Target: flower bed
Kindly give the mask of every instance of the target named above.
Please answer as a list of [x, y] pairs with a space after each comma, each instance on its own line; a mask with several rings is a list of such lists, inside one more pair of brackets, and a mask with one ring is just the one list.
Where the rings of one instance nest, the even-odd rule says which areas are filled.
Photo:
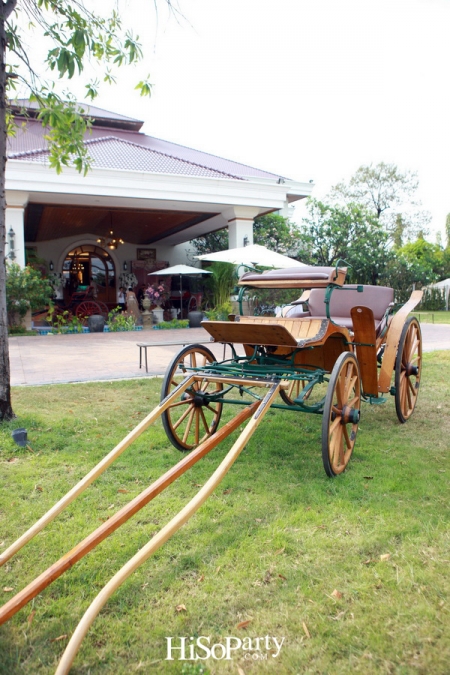
[[170, 321], [163, 321], [153, 326], [153, 330], [181, 329], [189, 327], [189, 320], [184, 320], [174, 319]]
[[[81, 332], [75, 330], [64, 330], [57, 332], [51, 327], [36, 327], [32, 329], [39, 335], [58, 334], [78, 334]], [[117, 332], [121, 331], [122, 332], [129, 330], [138, 331], [142, 331], [144, 326], [135, 326], [134, 328], [130, 329], [119, 328]], [[89, 327], [83, 327], [81, 331], [83, 334], [90, 333]], [[106, 324], [102, 332], [110, 332], [109, 328]]]

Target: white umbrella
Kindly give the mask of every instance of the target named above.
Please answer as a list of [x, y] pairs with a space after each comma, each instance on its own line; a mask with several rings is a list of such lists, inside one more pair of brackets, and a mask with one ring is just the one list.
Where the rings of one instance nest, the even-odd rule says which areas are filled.
[[195, 257], [201, 260], [232, 263], [236, 265], [251, 266], [257, 265], [276, 268], [285, 268], [302, 266], [305, 264], [286, 256], [278, 253], [257, 244], [231, 249], [208, 254], [203, 254]]
[[180, 318], [182, 318], [182, 275], [189, 275], [191, 276], [201, 274], [211, 274], [211, 272], [202, 269], [189, 266], [183, 264], [179, 264], [174, 266], [160, 270], [155, 271], [148, 273], [148, 275], [155, 276], [161, 276], [165, 275], [169, 276], [173, 276], [180, 275]]

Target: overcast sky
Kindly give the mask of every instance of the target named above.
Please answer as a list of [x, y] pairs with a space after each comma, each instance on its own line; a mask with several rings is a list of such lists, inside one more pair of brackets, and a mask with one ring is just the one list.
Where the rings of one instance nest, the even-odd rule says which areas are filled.
[[[385, 161], [419, 173], [422, 206], [433, 213], [432, 231], [444, 230], [446, 214], [450, 212], [449, 72], [450, 0], [177, 0], [183, 17], [169, 17], [162, 0], [158, 0], [159, 14], [156, 22], [153, 0], [120, 0], [125, 24], [133, 24], [145, 47], [145, 62], [136, 69], [122, 69], [117, 88], [103, 87], [95, 105], [144, 120], [145, 133], [219, 155], [302, 181], [315, 180], [314, 196], [321, 197], [341, 179], [348, 179], [360, 165]], [[142, 99], [133, 90], [134, 83], [149, 72], [154, 86], [151, 99]], [[80, 99], [83, 87], [73, 81], [71, 87]]]

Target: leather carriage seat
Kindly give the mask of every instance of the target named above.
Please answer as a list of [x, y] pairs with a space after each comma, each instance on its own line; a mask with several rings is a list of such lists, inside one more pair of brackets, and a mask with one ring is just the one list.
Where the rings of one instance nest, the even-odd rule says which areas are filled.
[[[388, 287], [364, 285], [360, 286], [354, 285], [344, 285], [342, 290], [338, 288], [332, 292], [330, 302], [330, 316], [333, 322], [352, 330], [351, 309], [356, 306], [370, 307], [374, 315], [376, 333], [379, 334], [384, 327], [384, 317], [387, 310], [394, 299], [394, 290]], [[325, 289], [312, 289], [309, 296], [308, 313], [302, 312], [299, 306], [294, 306], [285, 316], [290, 318], [299, 317], [326, 318]], [[358, 292], [357, 287], [363, 288], [362, 292]]]
[[347, 267], [338, 267], [308, 266], [304, 265], [299, 267], [269, 270], [262, 273], [248, 272], [242, 275], [238, 283], [239, 286], [258, 286], [268, 288], [286, 287], [289, 288], [300, 288], [325, 287], [331, 283], [338, 285], [343, 285], [347, 271]]

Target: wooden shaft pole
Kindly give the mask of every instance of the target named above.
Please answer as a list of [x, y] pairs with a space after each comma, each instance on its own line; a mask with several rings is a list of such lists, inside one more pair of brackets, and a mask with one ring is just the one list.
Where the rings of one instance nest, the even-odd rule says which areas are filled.
[[34, 597], [48, 586], [136, 513], [209, 452], [250, 417], [259, 405], [258, 400], [246, 408], [193, 451], [169, 470], [139, 495], [110, 518], [59, 560], [40, 575], [25, 588], [8, 601], [0, 610], [0, 625], [7, 621]]
[[185, 390], [195, 379], [195, 374], [187, 378], [145, 418], [107, 455], [81, 480], [29, 529], [0, 555], [0, 567], [4, 564], [62, 511], [115, 461], [123, 452], [127, 448], [170, 406], [172, 400]]
[[93, 601], [79, 623], [61, 659], [57, 669], [54, 675], [67, 675], [83, 639], [98, 614], [109, 598], [132, 573], [156, 551], [177, 531], [181, 528], [206, 500], [222, 480], [238, 457], [269, 409], [274, 399], [278, 396], [280, 389], [279, 383], [273, 385], [259, 405], [255, 413], [215, 472], [189, 503], [165, 526], [132, 558], [122, 567], [106, 585]]

